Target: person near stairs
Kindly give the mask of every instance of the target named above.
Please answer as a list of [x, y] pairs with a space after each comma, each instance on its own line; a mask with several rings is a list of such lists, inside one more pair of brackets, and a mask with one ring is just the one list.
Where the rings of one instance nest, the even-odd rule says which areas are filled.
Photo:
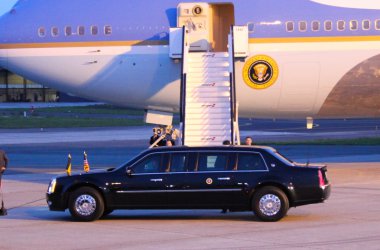
[[0, 182], [1, 180], [2, 174], [4, 173], [8, 165], [9, 160], [5, 152], [5, 151], [0, 149]]
[[5, 152], [5, 151], [0, 149], [0, 188], [1, 202], [0, 215], [2, 215], [2, 216], [7, 214], [7, 212], [4, 206], [3, 197], [2, 189], [1, 188], [2, 176], [6, 169], [7, 169], [9, 160]]

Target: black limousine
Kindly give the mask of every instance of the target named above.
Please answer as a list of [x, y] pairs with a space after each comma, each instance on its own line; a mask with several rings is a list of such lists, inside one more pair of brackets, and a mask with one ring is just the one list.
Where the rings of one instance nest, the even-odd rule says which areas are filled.
[[290, 207], [322, 202], [329, 197], [331, 188], [326, 173], [326, 166], [315, 166], [307, 164], [298, 164], [289, 160], [277, 152], [274, 148], [261, 146], [229, 146], [207, 147], [180, 147], [163, 147], [146, 150], [136, 157], [120, 167], [101, 171], [96, 171], [68, 176], [62, 176], [52, 179], [47, 192], [47, 202], [51, 211], [63, 211], [68, 209], [75, 219], [81, 221], [92, 221], [109, 214], [116, 209], [220, 209], [232, 211], [252, 211], [260, 219], [264, 221], [277, 221], [284, 217]]

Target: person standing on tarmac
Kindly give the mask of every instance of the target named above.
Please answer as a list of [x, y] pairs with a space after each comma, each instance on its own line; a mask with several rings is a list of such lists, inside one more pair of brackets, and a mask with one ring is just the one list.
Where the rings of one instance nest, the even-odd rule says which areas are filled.
[[6, 169], [7, 169], [9, 160], [4, 151], [0, 149], [0, 188], [1, 202], [0, 215], [4, 216], [5, 214], [6, 216], [7, 212], [4, 206], [2, 190], [1, 191], [1, 186], [2, 176]]
[[0, 181], [1, 183], [1, 178], [3, 173], [4, 173], [8, 165], [9, 160], [6, 155], [5, 151], [0, 149]]
[[249, 146], [254, 145], [253, 142], [253, 141], [252, 137], [248, 136], [245, 138], [245, 145], [251, 145]]

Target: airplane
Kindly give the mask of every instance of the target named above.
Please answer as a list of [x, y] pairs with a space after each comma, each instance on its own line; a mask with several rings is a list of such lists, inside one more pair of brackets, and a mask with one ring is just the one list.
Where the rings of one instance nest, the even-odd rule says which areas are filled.
[[204, 39], [199, 43], [208, 53], [228, 51], [228, 35], [232, 25], [244, 27], [248, 34], [246, 55], [235, 59], [236, 97], [239, 103], [239, 116], [261, 118], [329, 118], [380, 117], [380, 5], [379, 1], [325, 0], [231, 0], [226, 2], [214, 0], [199, 2], [176, 0], [19, 0], [10, 11], [0, 17], [0, 66], [31, 80], [68, 93], [125, 107], [171, 112], [178, 112], [180, 107], [181, 59], [170, 57], [171, 45], [171, 29], [187, 26]]

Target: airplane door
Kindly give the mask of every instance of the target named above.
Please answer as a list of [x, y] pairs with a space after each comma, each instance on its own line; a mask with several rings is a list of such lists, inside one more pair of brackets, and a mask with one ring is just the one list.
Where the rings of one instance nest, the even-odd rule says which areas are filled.
[[177, 21], [178, 27], [187, 27], [189, 33], [190, 51], [209, 51], [209, 5], [206, 3], [180, 3], [177, 8], [177, 13], [178, 19]]

